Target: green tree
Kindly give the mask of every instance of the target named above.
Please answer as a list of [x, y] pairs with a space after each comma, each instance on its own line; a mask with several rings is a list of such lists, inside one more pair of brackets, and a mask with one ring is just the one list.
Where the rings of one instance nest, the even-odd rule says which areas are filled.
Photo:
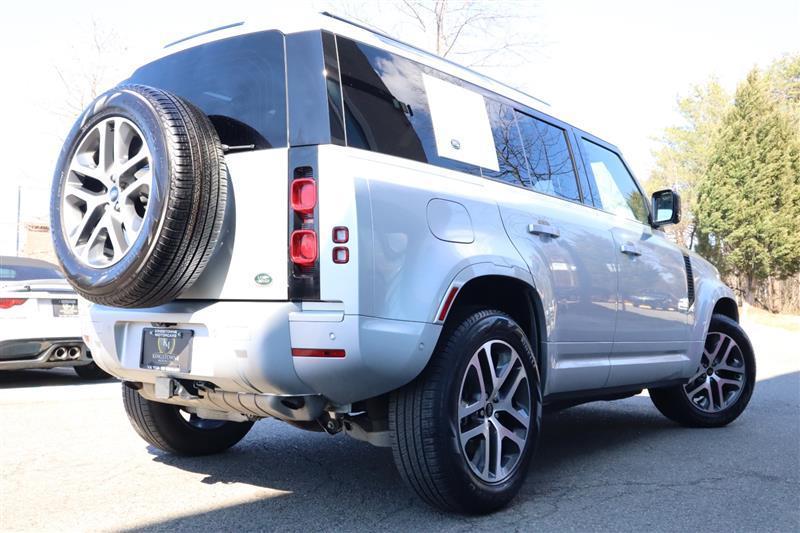
[[774, 62], [766, 71], [767, 81], [770, 86], [770, 90], [773, 96], [788, 107], [791, 113], [800, 113], [800, 54], [795, 55], [788, 55]]
[[800, 271], [800, 152], [800, 136], [796, 114], [789, 112], [781, 99], [776, 97], [767, 78], [754, 69], [737, 89], [734, 105], [725, 116], [711, 152], [707, 175], [699, 185], [695, 216], [698, 230], [698, 249], [712, 260], [722, 272], [743, 278], [746, 301], [756, 304], [756, 286], [769, 277], [783, 279]]
[[678, 100], [678, 109], [683, 119], [683, 125], [667, 128], [659, 140], [662, 145], [654, 154], [655, 166], [647, 183], [650, 192], [668, 188], [677, 190], [681, 195], [684, 213], [680, 224], [668, 227], [667, 230], [679, 244], [691, 248], [694, 243], [695, 226], [694, 215], [697, 189], [705, 177], [723, 118], [730, 107], [730, 97], [715, 78], [705, 84], [692, 87], [689, 93]]

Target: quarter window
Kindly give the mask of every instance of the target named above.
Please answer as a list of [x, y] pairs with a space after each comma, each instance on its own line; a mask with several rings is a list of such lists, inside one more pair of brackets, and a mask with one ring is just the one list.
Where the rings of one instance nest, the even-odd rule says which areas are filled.
[[524, 149], [530, 167], [530, 187], [538, 192], [575, 201], [580, 201], [580, 195], [573, 163], [566, 136], [566, 132], [560, 128], [525, 114], [517, 112], [516, 115]]
[[345, 123], [348, 145], [377, 152], [432, 164], [464, 172], [479, 174], [479, 167], [439, 156], [423, 78], [424, 67], [412, 61], [388, 52], [341, 37], [337, 37], [345, 111]]
[[595, 183], [593, 188], [600, 201], [602, 209], [613, 214], [640, 221], [644, 224], [648, 224], [648, 209], [645, 200], [631, 175], [617, 154], [593, 142], [582, 139], [583, 148], [594, 178]]
[[486, 105], [495, 145], [499, 167], [498, 171], [482, 169], [483, 176], [517, 185], [523, 185], [529, 183], [529, 172], [513, 110], [507, 106], [487, 98]]

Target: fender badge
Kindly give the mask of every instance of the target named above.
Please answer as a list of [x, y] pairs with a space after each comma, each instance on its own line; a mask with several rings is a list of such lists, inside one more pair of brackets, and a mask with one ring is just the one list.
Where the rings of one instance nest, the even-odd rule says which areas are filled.
[[260, 273], [256, 275], [254, 279], [256, 283], [263, 286], [268, 285], [272, 282], [272, 279], [270, 275], [266, 273]]

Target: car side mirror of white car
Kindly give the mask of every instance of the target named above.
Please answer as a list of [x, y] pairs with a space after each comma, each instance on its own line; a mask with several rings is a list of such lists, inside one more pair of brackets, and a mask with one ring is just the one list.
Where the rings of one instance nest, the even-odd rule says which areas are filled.
[[679, 223], [681, 218], [681, 208], [680, 195], [675, 191], [667, 189], [655, 192], [652, 196], [652, 215], [653, 219], [652, 226], [657, 227]]

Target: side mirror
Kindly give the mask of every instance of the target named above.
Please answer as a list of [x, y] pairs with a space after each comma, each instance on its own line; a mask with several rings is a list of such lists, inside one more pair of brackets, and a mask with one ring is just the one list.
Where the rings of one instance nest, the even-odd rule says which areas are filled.
[[655, 227], [660, 227], [665, 225], [676, 224], [681, 220], [681, 205], [679, 193], [668, 189], [655, 192], [652, 196], [652, 225]]

